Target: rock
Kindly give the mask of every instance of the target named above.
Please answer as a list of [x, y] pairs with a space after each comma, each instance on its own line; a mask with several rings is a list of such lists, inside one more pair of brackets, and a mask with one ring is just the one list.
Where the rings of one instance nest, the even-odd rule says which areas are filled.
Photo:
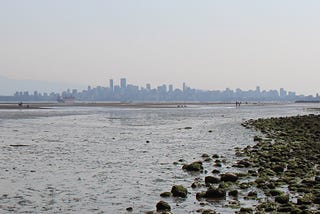
[[209, 158], [209, 155], [205, 153], [204, 155], [203, 153], [201, 157], [204, 158]]
[[248, 159], [245, 159], [238, 161], [236, 165], [234, 165], [240, 168], [249, 167], [252, 165], [250, 161]]
[[226, 174], [221, 174], [221, 181], [230, 182], [228, 181], [232, 182], [236, 182], [238, 180], [238, 176], [236, 174], [232, 173], [224, 173]]
[[192, 183], [191, 187], [194, 188], [200, 188], [202, 186], [200, 182], [198, 181], [196, 181]]
[[205, 214], [215, 214], [217, 213], [213, 210], [209, 209], [201, 209], [197, 210], [198, 213]]
[[222, 167], [222, 164], [220, 163], [215, 163], [214, 166], [218, 167]]
[[219, 183], [220, 182], [220, 178], [219, 177], [211, 176], [207, 176], [206, 175], [205, 180], [206, 185], [210, 184]]
[[170, 192], [164, 192], [159, 195], [162, 197], [169, 197], [173, 194]]
[[219, 174], [221, 172], [219, 170], [215, 169], [211, 171], [213, 172], [211, 173], [215, 174]]
[[239, 185], [240, 189], [245, 189], [249, 188], [250, 185], [248, 183], [244, 182]]
[[232, 190], [228, 192], [229, 197], [230, 196], [237, 197], [238, 195], [238, 190]]
[[262, 141], [262, 138], [258, 136], [254, 136], [254, 141]]
[[318, 196], [314, 198], [313, 203], [318, 204], [320, 204], [320, 197]]
[[277, 211], [278, 212], [284, 213], [282, 212], [288, 213], [292, 213], [292, 207], [288, 206], [282, 206], [278, 208]]
[[277, 196], [283, 194], [283, 192], [279, 190], [273, 189], [272, 188], [269, 192], [271, 196]]
[[226, 192], [225, 189], [219, 188], [210, 188], [205, 192], [205, 196], [203, 197], [208, 198], [222, 198], [226, 196]]
[[162, 201], [159, 201], [156, 206], [157, 212], [166, 211], [171, 211], [171, 209], [170, 205], [166, 202]]
[[199, 172], [203, 171], [202, 161], [201, 163], [201, 161], [197, 161], [190, 164], [187, 164], [183, 165], [182, 169], [187, 170], [185, 171], [190, 171]]
[[171, 190], [172, 195], [175, 197], [180, 197], [185, 198], [187, 197], [187, 193], [188, 193], [186, 188], [181, 185], [174, 185]]
[[272, 169], [274, 172], [279, 173], [285, 172], [284, 171], [285, 168], [283, 166], [279, 165], [275, 165]]
[[253, 213], [253, 212], [252, 208], [247, 208], [241, 207], [239, 213]]
[[196, 193], [196, 199], [199, 200], [203, 198], [205, 198], [206, 194], [206, 193], [207, 192], [204, 191]]
[[282, 204], [285, 204], [289, 202], [289, 195], [282, 194], [275, 197], [275, 202]]
[[133, 211], [133, 208], [131, 207], [129, 207], [125, 209], [128, 211], [131, 212]]
[[192, 127], [185, 127], [184, 129], [188, 130], [192, 129]]
[[247, 195], [247, 197], [252, 198], [258, 197], [256, 196], [258, 195], [257, 192], [253, 191], [250, 191]]
[[309, 193], [305, 194], [302, 198], [298, 198], [297, 200], [297, 204], [300, 205], [307, 205], [312, 204], [312, 203], [314, 199], [314, 198], [313, 194]]
[[217, 154], [213, 154], [212, 157], [213, 158], [217, 159], [218, 157], [219, 159], [219, 155]]

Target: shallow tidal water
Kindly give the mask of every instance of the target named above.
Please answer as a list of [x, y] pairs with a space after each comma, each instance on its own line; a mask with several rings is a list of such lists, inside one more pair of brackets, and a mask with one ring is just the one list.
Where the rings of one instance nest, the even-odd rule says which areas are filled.
[[[183, 171], [180, 165], [172, 164], [182, 158], [188, 162], [200, 160], [203, 153], [222, 155], [227, 161], [219, 171], [233, 171], [229, 168], [236, 160], [234, 148], [253, 144], [254, 131], [243, 128], [240, 124], [245, 120], [266, 117], [288, 116], [313, 113], [305, 109], [312, 106], [292, 104], [287, 105], [243, 106], [236, 108], [231, 105], [191, 106], [184, 108], [96, 108], [71, 107], [47, 109], [25, 110], [0, 110], [0, 213], [127, 213], [126, 207], [133, 207], [133, 213], [142, 213], [155, 209], [156, 203], [160, 200], [165, 200], [170, 204], [173, 213], [194, 213], [201, 207], [195, 198], [195, 191], [189, 187], [196, 176]], [[159, 194], [166, 191], [170, 191], [173, 184], [181, 184], [187, 187], [190, 193], [185, 200], [172, 198], [162, 199]], [[217, 201], [206, 204], [205, 209], [213, 209], [222, 213], [229, 213], [235, 211], [224, 207], [225, 201]], [[212, 163], [205, 163], [205, 168], [213, 169]], [[252, 202], [242, 201], [243, 206]]]

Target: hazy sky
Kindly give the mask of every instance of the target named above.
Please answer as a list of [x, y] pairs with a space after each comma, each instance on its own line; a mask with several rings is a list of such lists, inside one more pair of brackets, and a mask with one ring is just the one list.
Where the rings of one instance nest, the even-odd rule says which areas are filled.
[[99, 0], [0, 0], [0, 75], [18, 79], [29, 79], [79, 83], [87, 85], [108, 85], [108, 79], [113, 78], [117, 82], [120, 77], [127, 77], [129, 83], [144, 86], [146, 82], [154, 86], [165, 83], [181, 88], [183, 81], [194, 88], [209, 89], [239, 88], [248, 89], [260, 85], [262, 89], [277, 89], [281, 87], [301, 93], [312, 94], [319, 92], [320, 70], [320, 0]]

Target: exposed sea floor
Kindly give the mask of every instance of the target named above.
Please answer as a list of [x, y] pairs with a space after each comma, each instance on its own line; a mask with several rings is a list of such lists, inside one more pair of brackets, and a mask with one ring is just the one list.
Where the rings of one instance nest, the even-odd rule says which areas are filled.
[[[306, 107], [317, 107], [317, 105], [291, 104], [287, 105], [243, 106], [236, 108], [232, 105], [190, 106], [183, 108], [97, 108], [70, 107], [47, 109], [23, 110], [0, 110], [0, 213], [126, 213], [126, 207], [133, 207], [133, 213], [142, 213], [155, 209], [156, 203], [160, 200], [165, 200], [170, 204], [173, 213], [195, 213], [200, 206], [190, 185], [196, 176], [183, 171], [180, 165], [172, 164], [180, 159], [190, 162], [200, 160], [203, 153], [223, 155], [227, 162], [218, 170], [228, 172], [229, 168], [237, 159], [234, 148], [253, 144], [253, 137], [256, 133], [240, 125], [244, 120], [269, 117], [288, 116], [311, 113]], [[162, 199], [159, 194], [166, 191], [170, 191], [173, 184], [181, 184], [187, 187], [190, 193], [187, 199]], [[204, 208], [213, 209], [222, 213], [235, 212], [230, 208], [225, 208], [225, 201], [217, 201], [206, 204]], [[251, 205], [249, 201], [242, 201], [242, 205]], [[213, 163], [205, 163], [209, 166]]]

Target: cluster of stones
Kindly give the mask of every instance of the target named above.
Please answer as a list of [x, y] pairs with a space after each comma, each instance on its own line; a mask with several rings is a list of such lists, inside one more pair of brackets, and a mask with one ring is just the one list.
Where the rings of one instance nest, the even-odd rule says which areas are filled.
[[[314, 213], [319, 209], [320, 199], [320, 173], [319, 169], [320, 159], [320, 115], [312, 115], [251, 120], [244, 123], [243, 126], [250, 128], [254, 127], [262, 132], [267, 138], [255, 136], [256, 145], [251, 147], [249, 146], [236, 154], [249, 157], [244, 161], [252, 167], [257, 169], [255, 174], [256, 178], [255, 182], [258, 188], [263, 190], [266, 196], [275, 198], [269, 202], [265, 202], [258, 205], [257, 211], [272, 212], [309, 213]], [[285, 189], [286, 191], [279, 191]]]
[[[258, 136], [254, 136], [255, 145], [246, 147], [245, 149], [236, 148], [236, 154], [240, 159], [231, 167], [227, 173], [221, 173], [217, 168], [222, 166], [223, 160], [220, 159], [219, 155], [214, 155], [202, 154], [202, 161], [196, 161], [192, 163], [183, 165], [182, 169], [189, 172], [196, 172], [205, 176], [202, 178], [197, 177], [190, 187], [184, 187], [180, 185], [176, 185], [172, 187], [170, 192], [161, 193], [161, 197], [178, 197], [185, 198], [189, 194], [187, 188], [192, 188], [197, 192], [195, 196], [201, 206], [207, 200], [226, 200], [227, 197], [232, 197], [236, 200], [229, 201], [229, 207], [235, 209], [235, 213], [318, 213], [320, 201], [320, 115], [307, 115], [306, 116], [286, 117], [254, 120], [250, 120], [242, 124], [245, 128], [254, 128], [262, 133], [264, 137]], [[171, 213], [171, 207], [167, 202], [161, 201], [156, 205], [157, 211], [149, 213]], [[257, 201], [256, 206], [252, 207], [241, 207], [238, 198], [239, 195], [245, 195], [244, 199], [253, 200]], [[203, 162], [210, 162], [214, 161], [214, 169], [211, 175], [207, 175], [208, 171], [204, 169]], [[217, 213], [213, 210], [199, 208], [198, 212], [204, 214]], [[236, 168], [241, 168], [242, 173], [235, 173]]]

